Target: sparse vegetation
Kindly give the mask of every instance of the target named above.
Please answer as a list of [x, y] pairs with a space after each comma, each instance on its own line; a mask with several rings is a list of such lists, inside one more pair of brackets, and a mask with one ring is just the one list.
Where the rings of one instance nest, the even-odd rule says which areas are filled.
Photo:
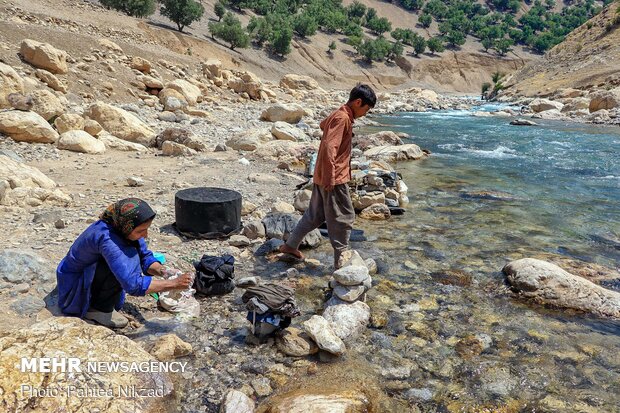
[[249, 44], [249, 36], [243, 28], [239, 19], [230, 13], [227, 13], [221, 22], [211, 22], [208, 26], [210, 32], [213, 38], [218, 38], [230, 44], [230, 49], [233, 50], [236, 48], [246, 48]]

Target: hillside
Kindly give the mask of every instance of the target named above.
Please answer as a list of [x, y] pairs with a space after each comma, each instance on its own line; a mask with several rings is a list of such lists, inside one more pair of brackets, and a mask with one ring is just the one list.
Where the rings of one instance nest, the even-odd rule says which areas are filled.
[[585, 90], [616, 87], [620, 84], [620, 73], [618, 69], [620, 60], [620, 26], [618, 10], [620, 3], [616, 2], [607, 7], [597, 16], [571, 33], [564, 42], [554, 47], [540, 60], [532, 62], [516, 73], [506, 81], [506, 89], [503, 96], [550, 96], [560, 89], [575, 88]]
[[[519, 49], [504, 57], [484, 52], [470, 40], [459, 50], [449, 50], [433, 56], [426, 53], [417, 58], [411, 55], [411, 48], [407, 46], [404, 56], [397, 62], [374, 62], [370, 64], [359, 59], [353, 48], [344, 42], [345, 36], [318, 33], [310, 39], [293, 39], [292, 52], [283, 59], [270, 56], [263, 50], [253, 47], [231, 51], [226, 44], [210, 39], [207, 24], [215, 18], [211, 0], [204, 2], [206, 12], [202, 20], [195, 23], [182, 34], [174, 30], [170, 21], [156, 14], [146, 19], [136, 19], [112, 10], [106, 10], [93, 1], [61, 0], [13, 0], [0, 3], [0, 58], [10, 64], [19, 63], [18, 55], [6, 51], [26, 37], [41, 41], [49, 41], [77, 56], [86, 49], [97, 48], [97, 41], [102, 38], [113, 40], [136, 55], [153, 60], [162, 59], [194, 67], [209, 58], [221, 59], [225, 67], [250, 70], [262, 78], [276, 82], [287, 73], [305, 74], [313, 77], [325, 88], [348, 88], [352, 83], [360, 81], [367, 82], [382, 90], [415, 86], [431, 88], [439, 92], [477, 94], [482, 82], [489, 80], [493, 71], [511, 73], [536, 56]], [[386, 10], [396, 11], [396, 6], [387, 3], [375, 2], [380, 16]], [[330, 42], [336, 38], [337, 48], [331, 56], [326, 51]], [[250, 13], [241, 16], [243, 22], [247, 23]]]

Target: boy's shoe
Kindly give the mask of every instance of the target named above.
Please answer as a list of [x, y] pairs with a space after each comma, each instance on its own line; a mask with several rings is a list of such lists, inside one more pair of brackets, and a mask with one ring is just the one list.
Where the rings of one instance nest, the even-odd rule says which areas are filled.
[[91, 309], [86, 313], [85, 318], [89, 320], [97, 322], [97, 323], [110, 328], [122, 328], [127, 326], [129, 320], [124, 316], [115, 310], [107, 313]]

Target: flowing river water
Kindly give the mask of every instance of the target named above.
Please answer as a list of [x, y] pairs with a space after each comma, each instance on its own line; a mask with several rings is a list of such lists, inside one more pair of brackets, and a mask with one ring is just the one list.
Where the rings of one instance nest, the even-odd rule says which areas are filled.
[[[395, 366], [413, 361], [412, 373], [406, 380], [409, 387], [395, 394], [417, 402], [425, 411], [468, 411], [476, 406], [511, 406], [518, 411], [576, 411], [620, 412], [620, 324], [562, 310], [546, 309], [517, 300], [508, 293], [501, 270], [508, 261], [525, 257], [550, 257], [558, 262], [576, 260], [620, 269], [620, 128], [541, 121], [538, 127], [509, 126], [510, 119], [472, 116], [472, 111], [436, 111], [386, 116], [378, 119], [384, 129], [409, 133], [411, 141], [433, 153], [427, 160], [399, 164], [397, 168], [409, 188], [410, 203], [404, 216], [393, 217], [389, 223], [363, 224], [374, 248], [382, 251], [383, 276], [393, 283], [380, 282], [369, 303], [374, 310], [385, 309], [388, 319], [386, 327], [371, 333], [368, 360], [385, 367], [393, 357]], [[601, 284], [620, 290], [620, 279], [612, 277]], [[482, 342], [483, 350], [467, 348]], [[473, 110], [493, 110], [488, 105]]]

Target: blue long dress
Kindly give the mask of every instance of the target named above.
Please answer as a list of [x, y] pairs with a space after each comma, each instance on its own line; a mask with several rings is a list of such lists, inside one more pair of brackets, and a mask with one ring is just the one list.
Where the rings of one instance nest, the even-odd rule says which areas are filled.
[[64, 314], [83, 318], [90, 306], [91, 288], [98, 260], [103, 257], [123, 289], [120, 299], [114, 309], [119, 310], [125, 302], [125, 292], [134, 296], [144, 296], [150, 285], [152, 277], [146, 275], [149, 267], [157, 261], [142, 238], [137, 241], [129, 241], [112, 228], [108, 223], [99, 220], [89, 226], [74, 242], [65, 258], [61, 261], [57, 269], [57, 279], [59, 298], [59, 307]]

